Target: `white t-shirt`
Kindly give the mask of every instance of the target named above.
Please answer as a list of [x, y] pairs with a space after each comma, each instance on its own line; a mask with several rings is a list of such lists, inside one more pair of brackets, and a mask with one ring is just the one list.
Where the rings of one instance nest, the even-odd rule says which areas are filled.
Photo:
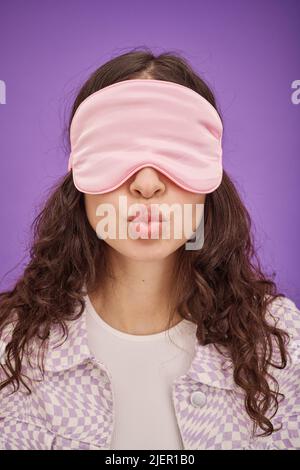
[[172, 383], [177, 377], [186, 373], [194, 355], [196, 338], [196, 324], [184, 319], [168, 330], [159, 333], [148, 335], [136, 335], [123, 332], [114, 328], [104, 321], [96, 311], [90, 299], [85, 296], [86, 306], [89, 348], [98, 360], [104, 363], [111, 374], [113, 380], [115, 419], [111, 448], [115, 450], [132, 449], [167, 449], [172, 450], [183, 449], [182, 441], [176, 418], [172, 397]]

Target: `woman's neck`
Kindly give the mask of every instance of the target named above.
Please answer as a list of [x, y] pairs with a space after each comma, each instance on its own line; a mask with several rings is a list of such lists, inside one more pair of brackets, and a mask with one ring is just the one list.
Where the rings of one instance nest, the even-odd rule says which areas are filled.
[[107, 278], [102, 281], [93, 292], [89, 292], [90, 299], [95, 309], [103, 320], [115, 328], [130, 334], [144, 335], [157, 333], [163, 331], [169, 326], [174, 326], [183, 318], [176, 312], [172, 319], [171, 324], [168, 324], [171, 312], [170, 299], [172, 299], [172, 291], [173, 283], [172, 276], [174, 272], [175, 254], [164, 259], [143, 262], [127, 258], [112, 250], [109, 254], [109, 263], [114, 279]]

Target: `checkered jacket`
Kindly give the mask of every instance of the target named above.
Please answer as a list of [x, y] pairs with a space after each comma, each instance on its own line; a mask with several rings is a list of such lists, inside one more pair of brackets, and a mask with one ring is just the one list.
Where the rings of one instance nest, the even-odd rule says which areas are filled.
[[[31, 385], [33, 394], [28, 394], [23, 386], [13, 393], [13, 388], [6, 387], [0, 391], [0, 449], [51, 449], [55, 450], [82, 449], [110, 450], [114, 425], [119, 416], [115, 415], [112, 377], [104, 364], [94, 358], [88, 347], [85, 311], [78, 319], [70, 322], [70, 328], [67, 340], [63, 343], [62, 330], [52, 329], [45, 359], [45, 373], [43, 381], [37, 367], [32, 369], [24, 362], [22, 371], [35, 380]], [[172, 385], [172, 403], [182, 439], [184, 449], [190, 450], [207, 449], [300, 449], [300, 371], [299, 360], [300, 312], [289, 298], [274, 300], [270, 308], [273, 315], [279, 319], [278, 325], [288, 330], [292, 338], [289, 347], [291, 358], [287, 367], [281, 370], [271, 369], [279, 382], [280, 390], [286, 395], [272, 421], [275, 427], [281, 424], [281, 429], [266, 437], [252, 437], [252, 422], [245, 410], [243, 390], [234, 383], [232, 362], [220, 354], [212, 344], [203, 346], [196, 342], [195, 354], [187, 372], [176, 379]], [[2, 363], [5, 357], [5, 346], [8, 341], [8, 335], [1, 335]], [[1, 381], [5, 379], [5, 373], [0, 372]]]

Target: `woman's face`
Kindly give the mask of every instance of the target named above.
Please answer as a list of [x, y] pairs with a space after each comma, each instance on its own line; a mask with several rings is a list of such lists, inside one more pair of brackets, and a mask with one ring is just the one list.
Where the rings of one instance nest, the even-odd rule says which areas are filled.
[[[199, 225], [203, 213], [205, 194], [198, 194], [187, 191], [177, 185], [164, 175], [152, 167], [144, 167], [133, 175], [119, 187], [115, 190], [104, 194], [84, 194], [85, 207], [89, 222], [98, 235], [111, 247], [124, 256], [138, 260], [151, 260], [164, 258], [174, 252], [188, 240]], [[141, 223], [134, 221], [128, 221], [128, 216], [142, 214], [147, 217], [147, 209], [152, 207], [152, 222], [143, 219]], [[160, 214], [160, 219], [165, 218], [165, 223], [157, 222], [154, 217]], [[131, 205], [141, 203], [141, 207]], [[110, 233], [108, 237], [104, 236], [106, 232]], [[196, 211], [196, 204], [200, 205]], [[120, 236], [120, 230], [124, 232]]]

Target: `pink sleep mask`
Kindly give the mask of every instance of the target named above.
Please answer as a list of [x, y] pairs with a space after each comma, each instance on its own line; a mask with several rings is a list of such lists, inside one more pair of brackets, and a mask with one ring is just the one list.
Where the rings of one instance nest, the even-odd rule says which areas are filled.
[[79, 191], [91, 194], [107, 193], [117, 188], [142, 167], [153, 167], [185, 190], [197, 193], [210, 193], [220, 185], [222, 178], [222, 122], [216, 109], [203, 97], [188, 87], [173, 82], [150, 79], [131, 79], [115, 83], [101, 89], [89, 96], [79, 105], [72, 119], [70, 131], [71, 152], [67, 169], [73, 171], [74, 184]]

